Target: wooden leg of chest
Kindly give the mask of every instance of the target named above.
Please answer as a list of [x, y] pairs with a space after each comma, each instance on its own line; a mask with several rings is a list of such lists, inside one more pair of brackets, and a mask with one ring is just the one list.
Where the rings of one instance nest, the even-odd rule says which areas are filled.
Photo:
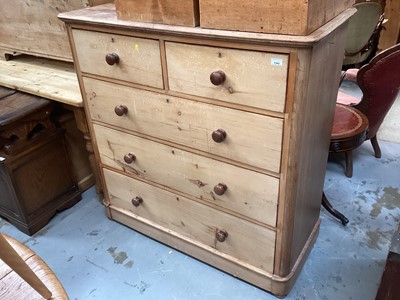
[[103, 192], [103, 191], [100, 178], [100, 174], [96, 160], [94, 154], [93, 146], [88, 126], [86, 120], [84, 109], [80, 107], [74, 107], [74, 113], [76, 121], [77, 127], [83, 134], [84, 138], [86, 142], [86, 150], [88, 151], [90, 164], [94, 175], [96, 191], [98, 194]]

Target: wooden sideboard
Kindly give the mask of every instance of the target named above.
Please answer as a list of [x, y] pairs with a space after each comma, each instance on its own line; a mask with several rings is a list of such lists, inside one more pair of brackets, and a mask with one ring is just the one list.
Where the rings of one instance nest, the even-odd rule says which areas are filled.
[[298, 36], [226, 31], [125, 21], [118, 20], [112, 3], [101, 6], [60, 14], [60, 18], [66, 22], [92, 137], [104, 187], [104, 204], [109, 217], [147, 235], [282, 297], [288, 293], [317, 237], [319, 226], [319, 214], [338, 84], [344, 49], [343, 40], [348, 18], [355, 12], [349, 9], [308, 36]]

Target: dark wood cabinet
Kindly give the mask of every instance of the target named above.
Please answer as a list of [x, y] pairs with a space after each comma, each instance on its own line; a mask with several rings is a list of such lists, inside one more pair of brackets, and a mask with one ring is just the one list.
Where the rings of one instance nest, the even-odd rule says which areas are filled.
[[0, 135], [1, 139], [0, 148], [0, 216], [5, 218], [23, 232], [30, 235], [42, 228], [57, 211], [64, 209], [73, 205], [81, 199], [81, 194], [72, 173], [65, 144], [63, 130], [56, 127], [51, 121], [50, 117], [52, 109], [52, 103], [44, 99], [22, 93], [17, 92], [11, 94], [7, 92], [5, 97], [0, 98]]

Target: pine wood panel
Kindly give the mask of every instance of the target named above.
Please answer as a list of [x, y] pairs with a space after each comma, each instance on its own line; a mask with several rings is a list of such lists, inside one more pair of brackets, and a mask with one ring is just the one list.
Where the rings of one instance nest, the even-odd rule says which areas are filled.
[[[119, 35], [78, 30], [73, 30], [73, 36], [78, 57], [78, 61], [81, 71], [89, 73], [113, 78], [159, 88], [163, 88], [163, 82], [161, 70], [161, 64], [159, 42], [155, 40], [131, 37]], [[119, 58], [119, 62], [111, 66], [106, 63], [105, 56], [110, 53], [116, 53]]]
[[[280, 194], [285, 197], [285, 201], [280, 203], [278, 214], [278, 230], [284, 234], [277, 236], [277, 251], [281, 256], [275, 269], [277, 274], [284, 276], [291, 271], [309, 236], [318, 221], [326, 169], [329, 145], [340, 75], [341, 64], [344, 51], [344, 36], [347, 26], [340, 26], [322, 42], [309, 49], [298, 49], [298, 62], [302, 65], [296, 69], [296, 79], [290, 126], [286, 131], [287, 141], [282, 154], [288, 158], [287, 166], [283, 167]], [[283, 237], [282, 246], [280, 243]]]
[[396, 0], [386, 0], [386, 5], [384, 11], [384, 15], [386, 19], [388, 19], [384, 26], [384, 30], [381, 31], [381, 36], [379, 40], [378, 48], [380, 52], [396, 44], [400, 41], [400, 1]]
[[218, 1], [208, 0], [200, 0], [200, 27], [209, 28], [270, 33], [301, 35], [307, 35], [326, 23], [352, 5], [355, 0], [316, 0], [312, 1], [292, 0], [281, 1], [273, 0], [255, 0], [246, 2], [233, 0], [222, 0]]
[[[276, 111], [283, 112], [285, 103], [288, 56], [284, 54], [237, 50], [218, 47], [212, 47], [166, 42], [166, 49], [169, 86], [171, 90], [184, 93], [255, 107]], [[210, 74], [221, 69], [226, 75], [226, 81], [221, 86], [214, 86], [210, 81]], [[233, 92], [228, 91], [230, 86]]]
[[42, 97], [50, 99], [76, 107], [82, 107], [83, 103], [75, 70], [73, 64], [68, 62], [58, 61], [42, 58], [26, 56], [21, 55], [16, 57], [12, 60], [6, 61], [0, 60], [0, 85]]
[[2, 48], [8, 53], [23, 53], [69, 61], [72, 61], [72, 56], [64, 23], [56, 17], [59, 13], [111, 2], [113, 0], [40, 0], [16, 0], [14, 1], [0, 1], [0, 9], [1, 13], [0, 24], [0, 48]]
[[178, 4], [176, 0], [151, 1], [131, 0], [115, 0], [115, 5], [118, 19], [125, 20], [137, 21], [141, 22], [160, 23], [175, 25], [192, 26], [199, 26], [199, 7], [198, 0], [180, 0]]
[[[257, 220], [268, 225], [275, 226], [279, 183], [279, 179], [237, 167], [175, 148], [134, 136], [126, 134], [94, 124], [94, 130], [102, 163], [135, 176], [161, 184], [183, 192], [211, 203]], [[229, 189], [221, 196], [214, 193], [213, 188], [220, 183], [225, 183]], [[123, 159], [127, 153], [133, 153], [137, 159], [129, 165]]]
[[[84, 82], [90, 115], [93, 120], [103, 122], [181, 144], [224, 157], [275, 172], [279, 172], [280, 166], [282, 131], [283, 123], [282, 119], [265, 116], [192, 101], [170, 96], [127, 87], [100, 81], [84, 77]], [[219, 144], [213, 141], [211, 135], [213, 131], [220, 128], [224, 129], [227, 134], [226, 140]], [[121, 104], [127, 105], [128, 113], [119, 118], [114, 112], [114, 107]]]
[[[179, 197], [171, 193], [147, 184], [107, 170], [103, 169], [107, 185], [109, 199], [112, 206], [118, 207], [149, 220], [169, 229], [205, 244], [223, 253], [233, 256], [242, 261], [250, 264], [268, 272], [272, 272], [275, 240], [275, 233], [270, 230], [221, 212], [183, 197]], [[224, 228], [228, 233], [228, 238], [223, 242], [218, 242], [215, 237], [216, 231]], [[140, 206], [136, 207], [131, 204], [131, 199], [138, 196], [143, 197], [143, 202]]]

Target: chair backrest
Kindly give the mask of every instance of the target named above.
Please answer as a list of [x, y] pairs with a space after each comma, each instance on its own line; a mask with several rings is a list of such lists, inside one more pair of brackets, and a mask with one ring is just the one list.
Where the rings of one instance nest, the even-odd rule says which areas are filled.
[[353, 5], [358, 10], [349, 20], [345, 42], [345, 58], [342, 65], [355, 64], [364, 61], [369, 55], [372, 49], [362, 53], [362, 49], [370, 42], [370, 39], [374, 32], [379, 22], [382, 12], [382, 6], [376, 2], [364, 2]]
[[363, 93], [363, 97], [359, 104], [354, 106], [366, 115], [369, 121], [369, 131], [367, 137], [369, 139], [375, 136], [386, 115], [393, 104], [400, 90], [400, 43], [383, 51], [374, 57], [369, 63], [365, 65], [358, 71], [357, 78], [357, 82]]

